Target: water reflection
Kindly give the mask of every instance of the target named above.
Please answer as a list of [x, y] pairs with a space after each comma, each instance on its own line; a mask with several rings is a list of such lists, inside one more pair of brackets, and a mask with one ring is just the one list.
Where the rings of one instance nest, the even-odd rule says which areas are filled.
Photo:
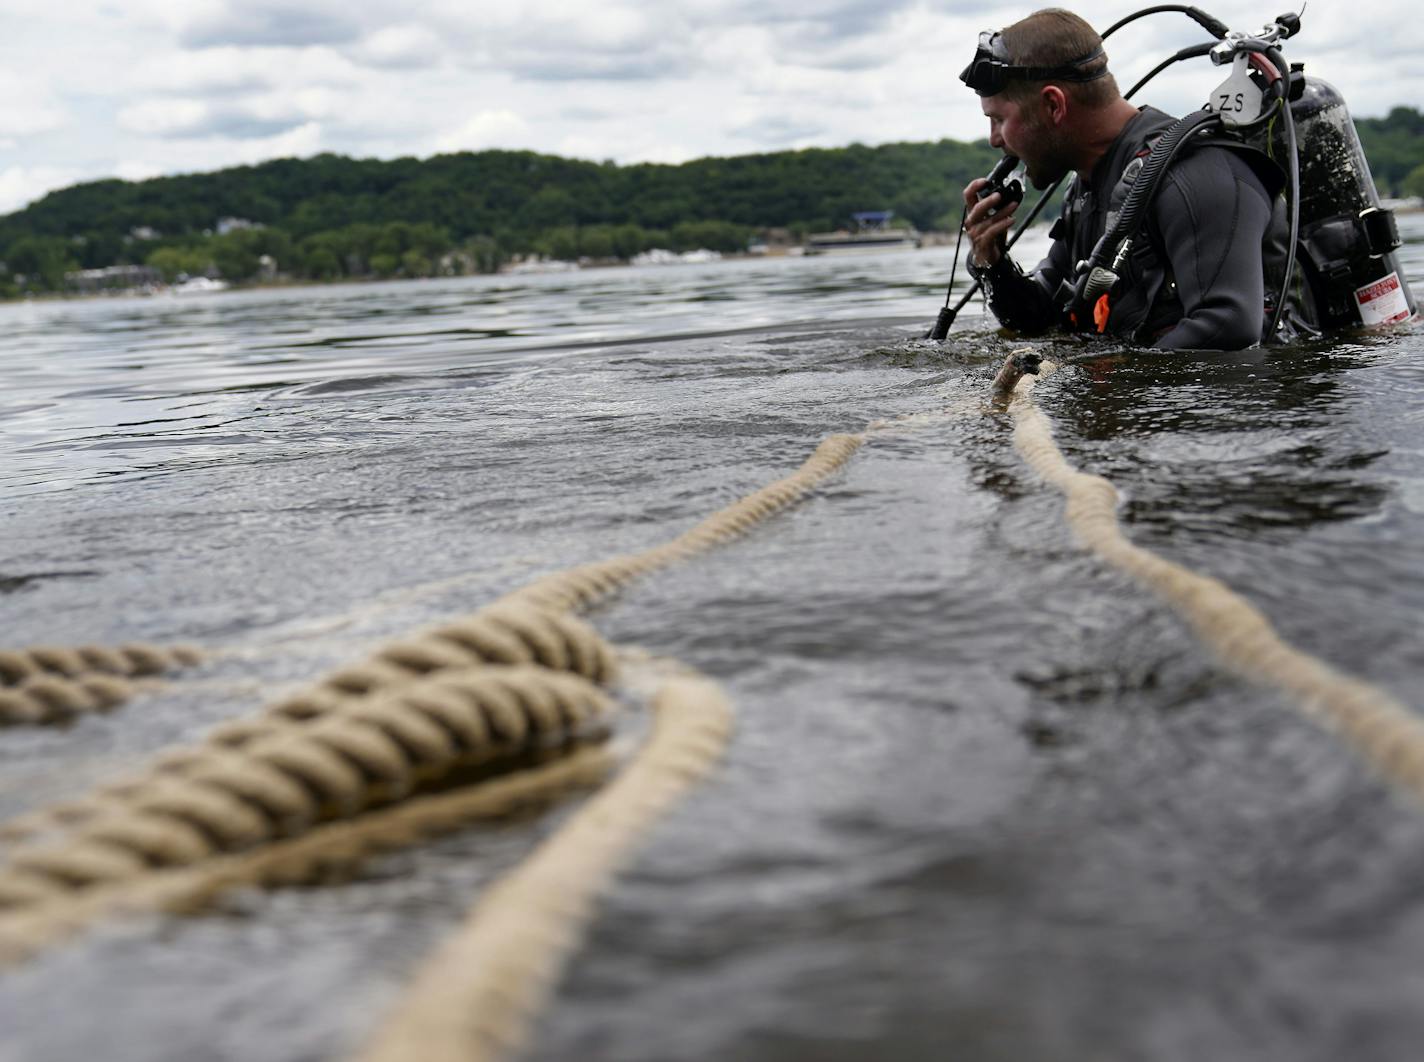
[[[1083, 1043], [1112, 1058], [1259, 1058], [1295, 1062], [1407, 1057], [1424, 1033], [1415, 995], [1424, 822], [1282, 701], [1223, 673], [1170, 611], [1075, 546], [1058, 497], [1012, 451], [1009, 422], [981, 399], [1010, 343], [967, 314], [947, 345], [924, 343], [949, 253], [848, 262], [736, 264], [698, 270], [227, 294], [184, 307], [107, 303], [0, 308], [16, 327], [0, 442], [0, 644], [192, 640], [235, 653], [119, 712], [58, 732], [7, 732], [0, 741], [0, 815], [71, 795], [392, 637], [471, 610], [548, 571], [654, 545], [799, 464], [824, 434], [894, 420], [825, 489], [744, 540], [643, 581], [589, 618], [612, 640], [685, 659], [726, 683], [738, 708], [737, 738], [716, 777], [663, 825], [612, 894], [530, 1053], [535, 1059], [1055, 1058]], [[1118, 485], [1132, 538], [1237, 588], [1300, 646], [1409, 697], [1424, 674], [1423, 335], [1407, 334], [1227, 358], [1117, 354], [1065, 369], [1035, 392], [1070, 459]], [[422, 954], [448, 934], [483, 887], [548, 833], [543, 820], [506, 823], [379, 860], [350, 885], [245, 897], [236, 916], [135, 925], [82, 940], [0, 983], [0, 1029], [28, 1060], [173, 1060], [228, 1053], [281, 1060], [341, 1056], [361, 1042]]]

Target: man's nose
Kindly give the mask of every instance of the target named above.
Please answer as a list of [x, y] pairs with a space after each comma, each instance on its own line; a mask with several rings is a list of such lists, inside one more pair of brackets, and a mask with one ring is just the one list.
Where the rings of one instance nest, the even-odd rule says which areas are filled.
[[992, 147], [1002, 150], [1004, 147], [1004, 142], [997, 127], [991, 125], [990, 143]]

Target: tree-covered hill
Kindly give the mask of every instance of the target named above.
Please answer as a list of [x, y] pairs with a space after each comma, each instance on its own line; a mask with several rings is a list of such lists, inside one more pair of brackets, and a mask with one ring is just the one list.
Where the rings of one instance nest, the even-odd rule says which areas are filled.
[[212, 229], [221, 217], [236, 217], [282, 228], [296, 240], [355, 223], [399, 221], [443, 226], [456, 238], [501, 232], [529, 236], [560, 225], [629, 224], [662, 230], [683, 221], [719, 220], [750, 227], [828, 225], [855, 209], [892, 208], [920, 227], [929, 228], [948, 207], [952, 182], [983, 170], [995, 155], [986, 145], [943, 141], [933, 144], [902, 144], [702, 159], [680, 165], [594, 163], [524, 152], [492, 151], [379, 161], [324, 155], [305, 160], [285, 159], [209, 173], [132, 182], [105, 180], [63, 189], [0, 221], [0, 247], [23, 235], [120, 237], [143, 226], [173, 237]]
[[324, 155], [305, 160], [286, 159], [209, 173], [136, 181], [104, 180], [59, 190], [0, 220], [0, 250], [11, 278], [21, 273], [26, 287], [59, 287], [67, 270], [150, 263], [166, 274], [213, 272], [238, 281], [258, 273], [260, 256], [270, 256], [282, 272], [301, 277], [426, 274], [444, 269], [487, 269], [511, 255], [626, 257], [654, 246], [742, 249], [758, 230], [783, 228], [806, 231], [846, 224], [853, 210], [890, 209], [902, 220], [923, 229], [948, 225], [959, 186], [988, 168], [996, 154], [988, 145], [943, 141], [927, 144], [899, 144], [702, 159], [679, 165], [593, 163], [525, 152], [492, 151], [379, 161]]
[[[949, 229], [958, 222], [958, 188], [987, 170], [998, 154], [986, 144], [945, 140], [700, 159], [680, 165], [597, 163], [511, 150], [380, 161], [324, 155], [137, 182], [101, 180], [56, 191], [0, 221], [0, 294], [65, 289], [67, 273], [119, 265], [146, 267], [167, 279], [203, 274], [239, 281], [276, 275], [314, 279], [488, 271], [514, 256], [627, 258], [651, 247], [741, 249], [759, 232], [784, 228], [796, 233], [845, 225], [854, 210], [891, 209], [898, 221], [923, 229]], [[1424, 114], [1401, 106], [1385, 117], [1357, 123], [1382, 193], [1424, 195]]]

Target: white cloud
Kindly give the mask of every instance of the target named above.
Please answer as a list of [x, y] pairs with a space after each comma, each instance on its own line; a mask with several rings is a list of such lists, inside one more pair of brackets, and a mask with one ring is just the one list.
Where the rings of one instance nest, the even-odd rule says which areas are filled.
[[[324, 140], [322, 122], [310, 121], [275, 136], [238, 142], [216, 137], [195, 146], [194, 156], [200, 160], [205, 155], [222, 158], [222, 166], [249, 164], [275, 158], [292, 157], [308, 157], [328, 148]], [[199, 163], [198, 168], [210, 168]]]
[[27, 108], [22, 106], [11, 109], [7, 106], [0, 108], [0, 134], [13, 144], [15, 138], [21, 138], [50, 131], [66, 124], [62, 113], [56, 109], [43, 107]]
[[278, 135], [246, 140], [234, 140], [218, 137], [150, 141], [148, 147], [154, 153], [107, 164], [86, 176], [85, 180], [103, 176], [117, 176], [134, 181], [167, 174], [203, 172], [233, 166], [252, 164], [272, 159], [290, 157], [305, 158], [329, 149], [322, 122], [308, 122]]
[[827, 130], [820, 120], [809, 116], [799, 117], [795, 114], [778, 110], [769, 112], [755, 106], [740, 108], [728, 116], [731, 121], [727, 131], [731, 136], [747, 141], [749, 150], [760, 150], [767, 144], [786, 145], [793, 148], [812, 143]]
[[22, 138], [58, 128], [66, 123], [67, 116], [63, 108], [55, 102], [52, 91], [42, 82], [37, 82], [13, 69], [0, 70], [0, 136], [9, 139]]
[[268, 107], [274, 114], [287, 105], [307, 118], [327, 118], [341, 113], [349, 96], [332, 88], [324, 86], [313, 86], [293, 91], [289, 97], [273, 96], [254, 101], [252, 105], [260, 114]]
[[513, 147], [527, 143], [530, 127], [526, 120], [512, 111], [507, 110], [483, 111], [472, 116], [457, 128], [435, 138], [436, 150], [443, 153], [462, 151], [471, 151], [495, 147]]
[[72, 184], [82, 179], [84, 175], [82, 171], [68, 167], [37, 166], [33, 167], [11, 166], [0, 172], [0, 213], [5, 213], [18, 209], [39, 198], [49, 191]]
[[360, 36], [360, 25], [352, 4], [308, 2], [299, 5], [283, 0], [247, 0], [240, 4], [226, 3], [211, 5], [188, 20], [181, 33], [181, 42], [189, 47], [203, 48], [221, 45], [260, 45], [293, 46], [346, 43]]
[[113, 175], [122, 179], [132, 181], [141, 181], [160, 176], [165, 172], [164, 167], [151, 161], [139, 160], [126, 160], [121, 162], [114, 168]]
[[268, 91], [299, 85], [319, 85], [337, 88], [358, 84], [362, 73], [352, 62], [335, 50], [325, 47], [284, 48], [223, 46], [191, 51], [176, 51], [166, 56], [162, 62], [144, 65], [132, 78], [133, 87], [140, 91], [190, 96], [229, 96]]
[[460, 56], [469, 69], [504, 71], [532, 81], [676, 79], [701, 65], [693, 31], [676, 6], [650, 3], [645, 0], [616, 0], [592, 6], [577, 0], [527, 0], [498, 6], [448, 21], [447, 28], [466, 42]]
[[[667, 142], [640, 152], [640, 160], [652, 163], [680, 164], [696, 158], [705, 156], [708, 152], [695, 150], [683, 144], [675, 142]], [[607, 156], [609, 152], [600, 153], [593, 151], [580, 154], [582, 158], [599, 159]]]
[[[7, 52], [0, 80], [0, 166], [8, 205], [43, 191], [43, 181], [195, 171], [322, 150], [377, 157], [513, 146], [594, 159], [680, 161], [694, 157], [816, 145], [983, 137], [987, 129], [976, 98], [956, 81], [979, 30], [1003, 26], [1038, 4], [952, 0], [604, 0], [512, 0], [472, 4], [465, 0], [112, 0], [0, 0]], [[1424, 23], [1400, 0], [1384, 0], [1367, 21], [1345, 5], [1311, 5], [1286, 53], [1339, 87], [1358, 116], [1424, 100], [1424, 74], [1413, 60], [1424, 48]], [[1160, 14], [1131, 25], [1108, 43], [1113, 67], [1124, 87], [1171, 51], [1202, 36], [1182, 15]], [[1201, 60], [1163, 76], [1142, 98], [1177, 112], [1199, 105], [1219, 73]], [[1236, 28], [1255, 29], [1287, 6], [1278, 0], [1239, 0], [1231, 14]], [[1140, 7], [1139, 0], [1101, 0], [1091, 16], [1104, 24]]]
[[313, 120], [275, 136], [236, 141], [223, 137], [209, 137], [165, 142], [159, 154], [138, 157], [129, 163], [134, 167], [149, 167], [151, 178], [155, 169], [161, 174], [180, 174], [247, 165], [273, 158], [308, 158], [328, 149], [322, 124]]
[[125, 108], [119, 113], [118, 122], [122, 129], [144, 136], [163, 136], [178, 135], [179, 131], [190, 128], [204, 120], [208, 112], [208, 105], [196, 100], [179, 99], [175, 100], [150, 100]]
[[118, 123], [124, 129], [142, 136], [178, 139], [221, 137], [236, 140], [259, 140], [285, 133], [312, 120], [327, 117], [339, 108], [339, 97], [329, 89], [317, 87], [297, 91], [289, 95], [276, 93], [250, 97], [230, 104], [208, 100], [174, 99], [149, 100], [124, 109], [118, 116]]
[[431, 28], [417, 23], [404, 23], [382, 28], [369, 35], [349, 52], [354, 61], [370, 66], [394, 69], [419, 69], [431, 65], [433, 59], [441, 54], [445, 43]]

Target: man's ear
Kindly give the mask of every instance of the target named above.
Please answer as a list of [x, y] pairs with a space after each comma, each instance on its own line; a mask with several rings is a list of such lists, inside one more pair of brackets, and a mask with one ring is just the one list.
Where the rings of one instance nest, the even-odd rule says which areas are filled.
[[1068, 100], [1063, 90], [1057, 85], [1050, 84], [1044, 86], [1040, 92], [1040, 101], [1044, 114], [1052, 124], [1059, 125], [1065, 120], [1068, 108]]

